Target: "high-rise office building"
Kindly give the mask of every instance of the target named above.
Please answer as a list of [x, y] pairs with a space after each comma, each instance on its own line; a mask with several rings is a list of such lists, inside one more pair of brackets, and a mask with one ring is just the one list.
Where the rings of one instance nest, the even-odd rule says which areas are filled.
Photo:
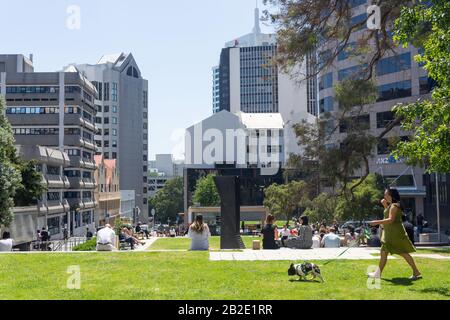
[[[261, 32], [259, 8], [255, 8], [255, 23], [253, 32], [226, 43], [221, 52], [218, 74], [214, 67], [214, 81], [219, 77], [219, 86], [213, 90], [214, 99], [219, 96], [218, 105], [214, 103], [214, 109], [216, 113], [223, 110], [236, 114], [240, 112], [249, 113], [280, 113], [285, 124], [285, 160], [292, 153], [301, 153], [292, 125], [304, 120], [312, 122], [317, 114], [316, 101], [316, 87], [314, 81], [300, 83], [290, 74], [284, 73], [273, 61], [277, 53], [277, 38], [275, 34], [265, 34]], [[295, 71], [307, 73], [306, 63], [302, 66], [298, 66]]]
[[220, 111], [220, 92], [219, 88], [220, 74], [220, 67], [216, 66], [212, 68], [213, 76], [212, 90], [213, 102], [213, 113], [216, 113]]
[[[93, 174], [95, 168], [94, 157], [96, 149], [94, 142], [95, 127], [94, 120], [96, 113], [94, 102], [97, 92], [92, 83], [80, 73], [75, 70], [68, 70], [64, 72], [34, 72], [32, 58], [28, 59], [21, 55], [0, 55], [0, 66], [1, 94], [5, 96], [7, 108], [6, 115], [12, 126], [17, 146], [40, 146], [59, 151], [68, 155], [70, 159], [70, 165], [65, 164], [64, 158], [59, 165], [53, 161], [45, 165], [44, 172], [50, 179], [52, 186], [60, 186], [57, 190], [51, 189], [43, 196], [42, 203], [47, 204], [47, 219], [46, 223], [53, 234], [61, 233], [62, 226], [67, 225], [72, 235], [84, 235], [86, 225], [94, 223], [94, 211], [96, 204], [93, 193], [95, 186]], [[70, 214], [62, 214], [57, 207], [64, 207], [67, 200]], [[70, 185], [68, 190], [65, 182], [66, 176]]]
[[94, 84], [98, 91], [98, 98], [94, 102], [98, 112], [95, 121], [100, 130], [95, 137], [95, 141], [99, 150], [98, 154], [102, 154], [105, 159], [116, 159], [118, 163], [120, 176], [120, 190], [135, 190], [136, 205], [140, 210], [139, 220], [148, 221], [148, 152], [149, 148], [148, 141], [148, 81], [143, 78], [140, 70], [132, 54], [119, 53], [121, 54], [104, 55], [95, 65], [83, 64], [74, 66], [81, 72]]
[[[376, 64], [374, 71], [376, 77], [375, 81], [378, 88], [379, 97], [374, 104], [364, 106], [362, 114], [353, 120], [363, 125], [375, 136], [381, 134], [394, 119], [392, 108], [399, 103], [409, 103], [421, 99], [428, 99], [433, 86], [433, 81], [429, 79], [426, 72], [419, 64], [414, 61], [413, 57], [419, 53], [418, 49], [411, 46], [407, 48], [397, 48], [395, 53], [390, 53]], [[428, 212], [427, 221], [435, 221], [435, 213], [430, 214], [429, 208], [435, 200], [435, 195], [430, 194], [426, 189], [433, 190], [433, 179], [427, 179], [422, 168], [409, 166], [402, 160], [397, 161], [390, 155], [392, 143], [403, 139], [408, 139], [410, 133], [402, 131], [400, 126], [396, 126], [392, 131], [387, 134], [373, 150], [373, 158], [369, 159], [370, 172], [381, 174], [384, 178], [385, 182], [398, 188], [402, 197], [407, 212], [411, 212], [411, 218], [418, 214]], [[326, 120], [321, 116], [328, 112], [335, 114], [338, 110], [338, 103], [335, 98], [334, 85], [343, 80], [353, 76], [359, 76], [359, 72], [366, 66], [362, 56], [351, 54], [351, 49], [357, 45], [359, 37], [368, 30], [364, 26], [351, 34], [348, 49], [339, 54], [332, 68], [322, 71], [319, 78], [319, 108], [321, 117], [325, 123], [325, 128], [338, 128], [330, 137], [327, 142], [328, 146], [339, 148], [342, 141], [345, 137], [347, 129], [345, 125], [341, 125], [332, 119]], [[360, 0], [351, 2], [353, 21], [364, 21], [367, 16], [366, 10], [371, 1]], [[441, 180], [441, 206], [448, 209], [448, 193], [445, 176]], [[318, 55], [327, 55], [327, 51], [333, 50], [333, 44], [328, 44], [319, 49]]]

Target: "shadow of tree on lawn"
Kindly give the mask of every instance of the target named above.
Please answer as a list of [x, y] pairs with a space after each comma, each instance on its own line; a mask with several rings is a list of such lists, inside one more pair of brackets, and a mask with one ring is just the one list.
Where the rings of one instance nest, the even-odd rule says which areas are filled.
[[436, 294], [447, 297], [450, 297], [450, 293], [449, 288], [445, 287], [430, 287], [432, 288], [419, 289], [421, 290], [414, 289], [410, 291], [413, 291], [426, 294]]

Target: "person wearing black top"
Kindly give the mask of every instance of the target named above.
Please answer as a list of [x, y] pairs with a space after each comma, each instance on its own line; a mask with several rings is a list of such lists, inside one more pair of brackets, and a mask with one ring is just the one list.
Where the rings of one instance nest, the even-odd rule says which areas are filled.
[[273, 224], [275, 220], [274, 216], [270, 214], [267, 218], [266, 220], [266, 224], [262, 230], [263, 238], [263, 249], [266, 250], [274, 250], [279, 249], [279, 246], [276, 241], [278, 237], [278, 231], [277, 227]]
[[48, 251], [49, 249], [48, 245], [48, 241], [50, 241], [50, 235], [48, 231], [47, 231], [45, 227], [44, 227], [40, 233], [42, 245], [41, 243], [41, 250], [44, 251]]
[[406, 215], [403, 215], [402, 217], [403, 225], [407, 233], [410, 240], [413, 245], [415, 244], [414, 227], [408, 220]]
[[423, 232], [424, 218], [422, 214], [421, 213], [417, 216], [416, 220], [417, 218], [417, 223], [418, 233], [421, 234]]

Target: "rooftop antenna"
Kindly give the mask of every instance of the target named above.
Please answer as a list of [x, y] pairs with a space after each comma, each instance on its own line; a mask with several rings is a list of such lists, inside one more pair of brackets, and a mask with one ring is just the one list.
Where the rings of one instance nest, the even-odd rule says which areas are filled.
[[260, 23], [260, 18], [259, 9], [258, 0], [256, 0], [255, 17], [255, 25], [253, 31], [253, 33], [258, 34], [262, 33], [261, 32]]

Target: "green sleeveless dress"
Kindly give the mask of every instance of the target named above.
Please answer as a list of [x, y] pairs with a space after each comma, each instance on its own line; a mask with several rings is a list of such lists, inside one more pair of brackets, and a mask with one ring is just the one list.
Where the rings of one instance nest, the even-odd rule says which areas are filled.
[[[381, 248], [382, 250], [391, 254], [400, 254], [416, 252], [415, 248], [411, 242], [407, 234], [402, 222], [402, 217], [403, 213], [399, 208], [395, 221], [391, 224], [383, 225], [383, 230], [381, 240], [382, 246]], [[384, 219], [389, 218], [389, 213], [391, 206], [390, 206], [384, 210]]]

